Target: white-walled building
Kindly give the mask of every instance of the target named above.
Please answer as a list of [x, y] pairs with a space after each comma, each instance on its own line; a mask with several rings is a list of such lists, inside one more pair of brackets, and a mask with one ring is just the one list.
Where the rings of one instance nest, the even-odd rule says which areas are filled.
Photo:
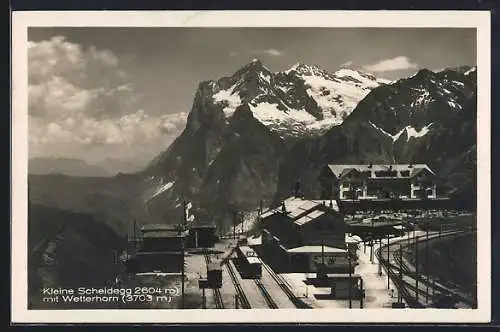
[[356, 199], [376, 199], [391, 198], [414, 199], [432, 199], [437, 198], [435, 179], [435, 174], [426, 164], [406, 164], [384, 165], [379, 164], [375, 165], [371, 164], [361, 165], [330, 164], [325, 166], [321, 172], [319, 179], [323, 198], [331, 198], [343, 200]]

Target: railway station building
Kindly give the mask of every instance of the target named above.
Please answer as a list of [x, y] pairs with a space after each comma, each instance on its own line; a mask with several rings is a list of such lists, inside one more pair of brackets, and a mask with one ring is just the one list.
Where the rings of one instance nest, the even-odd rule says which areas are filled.
[[162, 225], [151, 224], [145, 225], [141, 228], [141, 235], [138, 244], [137, 250], [131, 258], [127, 262], [128, 271], [135, 273], [160, 272], [165, 273], [178, 273], [182, 271], [183, 253], [188, 232], [182, 230], [178, 227], [174, 225]]
[[328, 164], [323, 167], [318, 180], [321, 190], [322, 199], [357, 200], [371, 200], [395, 198], [411, 200], [424, 199], [433, 199], [437, 198], [435, 173], [426, 164], [332, 164]]
[[348, 249], [345, 238], [348, 227], [344, 220], [344, 216], [340, 213], [336, 201], [309, 200], [294, 196], [286, 199], [277, 207], [264, 212], [260, 217], [259, 225], [262, 235], [262, 243], [267, 252], [272, 252], [275, 259], [287, 262], [289, 268], [298, 272], [316, 272], [319, 265], [324, 266], [328, 271], [341, 273], [348, 268]]
[[213, 248], [217, 239], [216, 232], [216, 225], [196, 225], [189, 228], [186, 244], [187, 248]]

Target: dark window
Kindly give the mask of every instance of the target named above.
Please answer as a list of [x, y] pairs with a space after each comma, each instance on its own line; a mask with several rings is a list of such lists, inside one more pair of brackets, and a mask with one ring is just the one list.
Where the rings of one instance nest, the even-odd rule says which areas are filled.
[[396, 177], [397, 175], [397, 171], [376, 171], [375, 174], [378, 177]]
[[408, 177], [410, 173], [409, 171], [401, 171], [400, 174], [401, 172], [401, 176], [406, 177]]

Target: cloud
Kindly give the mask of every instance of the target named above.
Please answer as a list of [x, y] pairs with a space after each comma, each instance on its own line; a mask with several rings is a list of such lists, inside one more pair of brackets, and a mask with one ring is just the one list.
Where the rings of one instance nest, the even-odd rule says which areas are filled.
[[250, 53], [255, 54], [259, 54], [273, 56], [278, 57], [284, 55], [284, 52], [280, 51], [281, 50], [274, 49], [270, 48], [272, 49], [255, 50]]
[[376, 63], [363, 66], [363, 69], [372, 72], [385, 72], [390, 71], [410, 69], [414, 69], [418, 68], [418, 64], [412, 63], [408, 57], [404, 56], [398, 56], [390, 59], [382, 60]]
[[42, 121], [37, 118], [30, 118], [30, 143], [35, 145], [40, 144], [48, 144], [101, 145], [133, 145], [139, 143], [147, 143], [162, 139], [162, 137], [175, 135], [182, 131], [185, 125], [187, 118], [187, 113], [183, 112], [155, 117], [149, 116], [142, 110], [138, 110], [137, 112], [124, 115], [117, 119], [110, 119], [98, 120], [94, 118], [78, 115], [74, 117], [68, 117], [56, 122]]
[[[283, 56], [285, 53], [282, 51], [275, 49], [272, 48], [268, 49], [259, 49], [251, 50], [243, 52], [241, 52], [245, 54], [258, 55], [265, 55], [269, 56], [278, 57]], [[229, 56], [233, 57], [238, 55], [241, 54], [235, 51], [230, 51]]]
[[99, 49], [92, 46], [84, 49], [81, 45], [69, 42], [63, 37], [54, 37], [49, 40], [29, 43], [28, 61], [29, 71], [29, 139], [31, 147], [48, 152], [44, 147], [62, 145], [78, 148], [96, 146], [109, 146], [110, 151], [118, 146], [135, 146], [146, 150], [149, 144], [154, 145], [168, 137], [176, 136], [184, 128], [187, 118], [187, 113], [183, 112], [158, 116], [152, 116], [140, 108], [141, 93], [136, 92], [133, 83], [124, 80], [128, 77], [120, 65], [120, 60], [112, 51]]
[[348, 61], [340, 65], [340, 67], [348, 67], [352, 65], [353, 63], [353, 61]]

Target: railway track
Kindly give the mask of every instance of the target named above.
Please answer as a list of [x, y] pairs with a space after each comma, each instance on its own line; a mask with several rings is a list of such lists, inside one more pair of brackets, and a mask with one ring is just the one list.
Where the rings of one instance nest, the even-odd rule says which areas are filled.
[[277, 304], [269, 293], [265, 287], [259, 279], [255, 279], [254, 281], [257, 286], [258, 287], [266, 302], [270, 309], [278, 309], [278, 305]]
[[222, 296], [220, 292], [220, 289], [217, 288], [212, 291], [214, 291], [214, 295], [216, 307], [218, 309], [224, 309], [224, 304], [222, 300]]
[[[213, 292], [216, 308], [219, 309], [224, 309], [224, 304], [223, 302], [221, 293], [219, 288], [215, 288], [214, 287]], [[205, 260], [207, 265], [207, 267], [210, 262], [211, 264], [211, 259], [208, 254], [204, 254]]]
[[290, 300], [295, 306], [296, 308], [303, 309], [308, 309], [312, 308], [311, 306], [305, 303], [299, 299], [293, 293], [286, 284], [282, 276], [280, 276], [273, 271], [268, 265], [261, 260], [261, 264], [268, 272], [284, 292]]
[[[449, 288], [437, 283], [433, 280], [428, 280], [422, 276], [413, 271], [409, 269], [407, 265], [403, 262], [401, 257], [397, 253], [393, 256], [399, 264], [401, 264], [404, 274], [414, 280], [418, 280], [419, 286], [417, 292], [417, 287], [411, 283], [404, 281], [412, 287], [416, 298], [418, 291], [418, 296], [426, 299], [431, 298], [436, 299], [445, 294], [449, 294], [454, 299], [458, 302], [462, 302], [472, 308], [474, 307], [473, 299], [461, 293], [457, 290]], [[434, 296], [430, 295], [425, 296], [427, 292], [435, 295]], [[394, 267], [399, 270], [399, 265]], [[424, 299], [423, 302], [427, 302]]]
[[251, 306], [241, 285], [236, 274], [232, 265], [232, 262], [229, 261], [226, 265], [228, 271], [236, 290], [238, 296], [239, 302], [241, 305], [243, 309], [251, 309]]
[[[392, 263], [381, 254], [383, 247], [376, 250], [376, 255], [382, 265], [397, 288], [399, 293], [411, 308], [424, 308], [430, 305], [427, 300], [431, 299], [430, 303], [434, 303], [435, 299], [444, 294], [450, 294], [456, 299], [472, 307], [473, 300], [451, 289], [438, 284], [425, 278], [416, 272], [411, 270], [404, 262], [398, 251], [392, 251], [391, 253], [398, 265]], [[434, 240], [438, 237], [445, 237], [458, 234], [464, 232], [450, 231], [437, 236], [434, 234], [427, 239]], [[403, 240], [404, 245], [402, 246], [407, 247], [414, 243], [408, 244]], [[388, 245], [391, 246], [399, 244], [399, 241]], [[417, 241], [422, 241], [422, 237], [418, 237]], [[400, 278], [400, 268], [403, 278]], [[387, 249], [387, 245], [383, 246]], [[429, 295], [430, 291], [433, 295]]]

